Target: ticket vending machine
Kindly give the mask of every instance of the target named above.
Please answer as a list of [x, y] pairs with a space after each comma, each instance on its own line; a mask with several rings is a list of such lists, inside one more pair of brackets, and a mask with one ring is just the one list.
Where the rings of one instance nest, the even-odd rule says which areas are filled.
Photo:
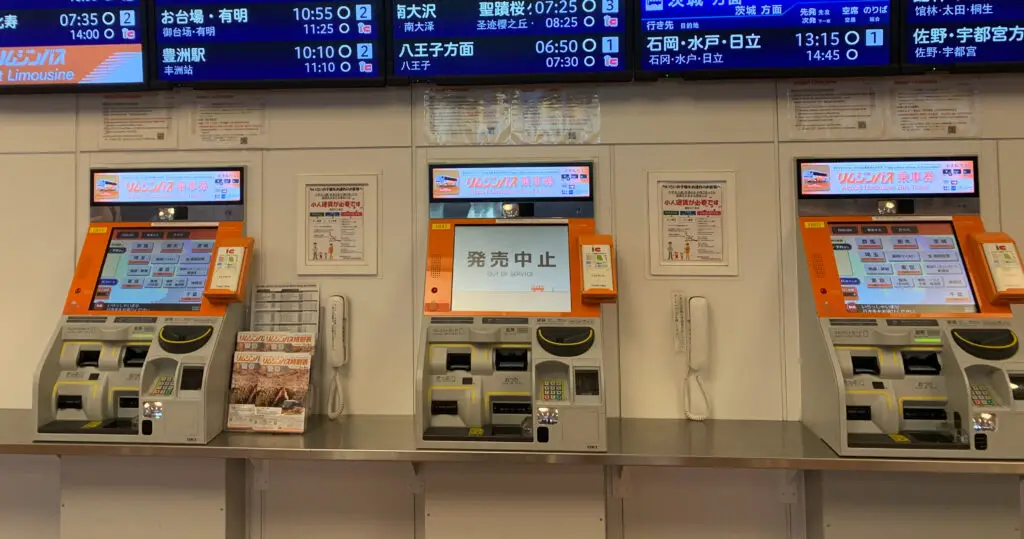
[[420, 448], [573, 451], [606, 451], [605, 368], [602, 341], [601, 304], [617, 299], [612, 237], [595, 234], [592, 163], [532, 163], [528, 164], [441, 165], [430, 166], [430, 209], [422, 332], [417, 360], [417, 443]]
[[803, 422], [842, 456], [937, 458], [1018, 459], [1024, 457], [1024, 359], [1010, 306], [1024, 298], [1024, 274], [1016, 244], [1004, 233], [986, 233], [980, 216], [976, 156], [951, 158], [798, 160], [800, 227], [803, 240], [800, 295], [800, 334]]
[[91, 220], [60, 320], [35, 376], [36, 441], [204, 444], [222, 431], [225, 420], [231, 361], [237, 331], [242, 327], [247, 273], [254, 242], [243, 235], [243, 168], [94, 170], [91, 174]]

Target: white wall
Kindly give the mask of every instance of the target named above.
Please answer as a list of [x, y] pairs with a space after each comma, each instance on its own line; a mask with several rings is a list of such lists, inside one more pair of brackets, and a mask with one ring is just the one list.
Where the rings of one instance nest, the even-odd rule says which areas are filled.
[[[680, 363], [672, 352], [668, 294], [675, 290], [707, 296], [713, 309], [714, 363], [707, 377], [717, 418], [796, 419], [799, 408], [796, 335], [796, 252], [792, 161], [797, 156], [979, 153], [981, 157], [983, 208], [987, 226], [1024, 236], [1024, 213], [1012, 210], [1024, 191], [1017, 179], [1024, 162], [1024, 126], [1013, 120], [1024, 105], [1013, 94], [1022, 86], [1016, 77], [992, 77], [984, 79], [950, 79], [961, 97], [958, 136], [936, 130], [938, 140], [920, 140], [900, 130], [896, 102], [901, 85], [888, 81], [837, 83], [866, 93], [872, 106], [864, 131], [835, 130], [809, 134], [793, 129], [796, 93], [809, 87], [802, 82], [683, 83], [671, 80], [651, 85], [573, 86], [569, 91], [595, 97], [600, 103], [600, 144], [561, 146], [438, 146], [430, 136], [423, 89], [251, 92], [264, 126], [245, 144], [202, 140], [195, 124], [207, 94], [187, 91], [157, 96], [166, 107], [162, 139], [121, 144], [104, 137], [112, 109], [102, 96], [13, 96], [0, 99], [0, 171], [11, 195], [0, 217], [0, 240], [11, 263], [0, 265], [0, 337], [6, 345], [0, 350], [0, 407], [29, 408], [32, 372], [54, 327], [87, 223], [88, 169], [99, 166], [232, 163], [248, 166], [247, 228], [258, 244], [257, 274], [261, 282], [318, 281], [326, 292], [349, 295], [352, 307], [352, 355], [348, 391], [350, 413], [411, 414], [413, 358], [422, 289], [425, 242], [427, 162], [450, 159], [585, 159], [597, 162], [598, 226], [617, 240], [621, 295], [619, 305], [605, 310], [609, 356], [618, 360], [619, 384], [610, 386], [610, 413], [630, 417], [680, 417]], [[739, 274], [734, 277], [653, 278], [648, 271], [647, 174], [652, 171], [724, 171], [736, 173]], [[379, 174], [382, 219], [380, 268], [377, 277], [296, 278], [294, 261], [296, 176], [307, 174], [367, 174]], [[816, 85], [833, 91], [837, 84], [826, 80]]]
[[[799, 156], [849, 156], [978, 153], [981, 158], [983, 212], [987, 225], [1024, 238], [1024, 181], [1024, 134], [1021, 78], [989, 77], [954, 87], [960, 102], [928, 113], [966, 123], [954, 134], [914, 135], [900, 128], [897, 96], [906, 106], [907, 91], [891, 81], [851, 82], [861, 101], [823, 100], [849, 108], [865, 105], [864, 126], [810, 134], [793, 129], [795, 97], [809, 86], [831, 92], [835, 82], [660, 83], [653, 85], [575, 86], [571, 90], [600, 100], [600, 144], [564, 146], [437, 146], [429, 137], [422, 89], [252, 93], [264, 103], [264, 128], [245, 145], [203, 141], [194, 127], [203, 95], [190, 92], [155, 98], [167, 108], [151, 125], [164, 136], [126, 145], [103, 140], [104, 118], [112, 109], [96, 96], [0, 97], [0, 180], [9, 184], [0, 217], [0, 343], [0, 407], [29, 408], [33, 370], [57, 319], [87, 222], [88, 169], [95, 166], [228, 163], [248, 166], [247, 226], [258, 247], [257, 278], [264, 282], [294, 281], [295, 177], [305, 174], [377, 174], [380, 178], [383, 244], [377, 277], [302, 279], [351, 297], [353, 350], [348, 391], [350, 413], [412, 414], [413, 356], [422, 290], [426, 215], [426, 163], [437, 159], [593, 159], [597, 164], [598, 227], [616, 236], [621, 290], [619, 306], [606, 309], [607, 353], [618, 360], [618, 387], [609, 386], [610, 414], [631, 417], [681, 417], [679, 361], [672, 356], [669, 291], [706, 295], [713, 309], [714, 362], [707, 377], [716, 418], [798, 419], [799, 401], [796, 312], [797, 280], [793, 159]], [[523, 514], [540, 518], [560, 535], [639, 539], [677, 536], [683, 530], [710, 538], [803, 538], [802, 509], [791, 500], [792, 477], [781, 472], [749, 470], [634, 469], [622, 477], [629, 488], [605, 501], [607, 481], [597, 468], [548, 466], [497, 468], [449, 465], [421, 466], [419, 487], [411, 465], [394, 463], [274, 463], [269, 468], [268, 487], [249, 504], [252, 538], [354, 536], [428, 539], [508, 533], [504, 519], [521, 523]], [[739, 274], [734, 277], [667, 278], [649, 276], [646, 216], [648, 171], [724, 171], [736, 173]], [[59, 530], [62, 477], [69, 465], [119, 467], [106, 460], [65, 462], [64, 472], [53, 458], [0, 457], [0, 492], [0, 537], [77, 537], [71, 529]], [[142, 475], [148, 465], [164, 473], [195, 473], [191, 463], [144, 459], [131, 465]], [[848, 477], [825, 473], [818, 494], [841, 499]], [[998, 498], [1003, 519], [1018, 500], [1012, 488], [1001, 483]], [[929, 486], [986, 488], [986, 481], [936, 479]], [[854, 479], [886, 490], [893, 477], [861, 474]], [[889, 498], [893, 514], [911, 500]], [[569, 510], [567, 519], [544, 512], [561, 506]], [[856, 515], [858, 500], [844, 500]]]

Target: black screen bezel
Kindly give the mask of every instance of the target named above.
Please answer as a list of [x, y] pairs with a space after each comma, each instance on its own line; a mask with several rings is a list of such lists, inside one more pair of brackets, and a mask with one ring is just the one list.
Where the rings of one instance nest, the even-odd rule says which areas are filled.
[[[703, 81], [749, 79], [780, 79], [810, 77], [850, 77], [895, 75], [900, 73], [900, 50], [898, 42], [891, 45], [889, 63], [883, 66], [865, 66], [830, 68], [782, 68], [705, 70], [683, 71], [649, 70], [641, 69], [641, 58], [644, 48], [644, 36], [641, 18], [641, 0], [635, 0], [634, 5], [634, 41], [632, 45], [635, 56], [634, 61], [635, 68], [634, 73], [636, 81], [654, 81], [663, 79], [699, 80]], [[893, 11], [904, 0], [890, 0], [890, 40], [900, 37], [902, 18], [894, 15]]]
[[[829, 228], [830, 243], [833, 237], [832, 226], [855, 226], [859, 231], [862, 226], [880, 225], [889, 226], [904, 224], [910, 226], [928, 224], [939, 224], [948, 225], [955, 240], [957, 251], [960, 257], [959, 261], [972, 296], [975, 311], [963, 311], [959, 312], [947, 311], [910, 311], [891, 313], [879, 313], [879, 317], [891, 314], [912, 314], [931, 315], [942, 314], [974, 314], [981, 313], [982, 309], [977, 292], [964, 255], [960, 237], [952, 221], [935, 220], [931, 221], [898, 222], [881, 220], [870, 224], [862, 222], [830, 221], [825, 223]], [[838, 286], [842, 288], [841, 275], [837, 275], [839, 279]], [[931, 306], [926, 304], [916, 304], [920, 306]], [[855, 311], [862, 314], [876, 314], [874, 313], [863, 313]], [[833, 248], [833, 262], [835, 256]], [[844, 304], [847, 303], [844, 297]], [[837, 216], [840, 220], [842, 216]], [[921, 261], [922, 266], [925, 261]]]
[[[841, 158], [800, 158], [795, 161], [796, 190], [798, 199], [805, 200], [863, 199], [884, 199], [888, 200], [907, 199], [952, 198], [979, 198], [981, 188], [979, 162], [978, 156], [933, 156], [893, 157], [863, 157]], [[806, 163], [826, 163], [885, 162], [912, 162], [943, 161], [948, 160], [967, 160], [972, 161], [974, 166], [975, 186], [973, 193], [945, 193], [911, 194], [907, 195], [874, 193], [866, 194], [837, 194], [821, 195], [805, 194], [802, 189], [801, 166]]]
[[[201, 206], [234, 206], [243, 205], [246, 197], [246, 168], [240, 166], [228, 167], [189, 167], [185, 168], [169, 167], [137, 168], [96, 168], [90, 169], [89, 181], [90, 207], [109, 207], [116, 206], [139, 207]], [[189, 172], [236, 172], [240, 172], [240, 198], [236, 200], [210, 201], [169, 201], [147, 202], [118, 201], [108, 202], [95, 202], [95, 189], [96, 185], [95, 178], [96, 174], [129, 173], [140, 173]]]
[[382, 14], [381, 22], [382, 30], [375, 43], [381, 59], [377, 77], [356, 79], [258, 79], [236, 80], [208, 80], [181, 82], [160, 80], [160, 66], [157, 41], [158, 26], [156, 2], [162, 0], [150, 0], [153, 4], [153, 15], [150, 22], [152, 26], [150, 88], [155, 89], [189, 88], [199, 90], [237, 90], [304, 89], [359, 88], [373, 88], [384, 87], [387, 82], [386, 60], [389, 54], [384, 33], [391, 27], [385, 0], [364, 0], [374, 4], [378, 12]]
[[499, 84], [546, 84], [602, 82], [631, 82], [635, 75], [634, 23], [632, 19], [635, 12], [636, 0], [621, 0], [623, 6], [624, 34], [622, 45], [625, 50], [623, 57], [624, 65], [622, 71], [609, 73], [600, 72], [578, 73], [535, 73], [529, 74], [444, 76], [424, 77], [394, 76], [395, 61], [394, 54], [396, 41], [392, 25], [395, 7], [398, 0], [383, 0], [387, 6], [388, 28], [386, 39], [387, 60], [385, 73], [388, 85], [403, 86], [415, 84], [432, 84], [457, 86]]
[[[516, 201], [520, 203], [549, 202], [592, 202], [594, 198], [595, 179], [594, 172], [594, 162], [589, 161], [571, 162], [509, 162], [487, 163], [429, 163], [428, 168], [428, 195], [430, 203], [440, 203], [449, 204], [487, 202], [501, 202]], [[585, 167], [589, 168], [590, 187], [589, 194], [585, 197], [525, 197], [521, 198], [513, 197], [461, 198], [435, 198], [433, 191], [434, 170], [448, 168], [479, 168], [524, 167], [555, 167]]]
[[[0, 95], [53, 94], [84, 94], [141, 92], [151, 89], [153, 80], [151, 76], [152, 72], [153, 49], [155, 49], [155, 41], [152, 32], [154, 25], [152, 0], [139, 0], [138, 9], [137, 26], [141, 36], [140, 43], [142, 47], [142, 81], [137, 83], [93, 84], [16, 85], [8, 86], [0, 82]], [[81, 8], [89, 8], [87, 4]]]

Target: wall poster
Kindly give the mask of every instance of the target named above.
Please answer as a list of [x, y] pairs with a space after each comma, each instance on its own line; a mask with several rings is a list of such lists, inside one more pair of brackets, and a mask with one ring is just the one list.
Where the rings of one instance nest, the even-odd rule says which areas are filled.
[[299, 177], [297, 194], [299, 209], [298, 229], [302, 239], [297, 246], [297, 274], [302, 275], [376, 275], [378, 255], [378, 208], [377, 175], [346, 175], [328, 176], [306, 175]]
[[651, 275], [737, 275], [736, 233], [734, 175], [730, 172], [650, 172], [649, 177], [649, 214]]

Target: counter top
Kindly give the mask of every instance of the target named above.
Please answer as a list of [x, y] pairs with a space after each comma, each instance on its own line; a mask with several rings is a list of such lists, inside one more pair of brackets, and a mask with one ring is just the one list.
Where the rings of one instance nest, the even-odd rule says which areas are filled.
[[414, 445], [412, 416], [347, 416], [337, 422], [314, 416], [305, 435], [223, 433], [206, 446], [69, 443], [32, 443], [32, 411], [0, 409], [0, 454], [304, 460], [392, 461], [413, 463], [440, 462], [700, 467], [835, 471], [872, 471], [1024, 475], [1024, 461], [994, 461], [840, 458], [800, 423], [779, 421], [712, 420], [701, 423], [658, 419], [613, 419], [609, 421], [609, 451], [605, 453], [568, 453], [417, 450]]

